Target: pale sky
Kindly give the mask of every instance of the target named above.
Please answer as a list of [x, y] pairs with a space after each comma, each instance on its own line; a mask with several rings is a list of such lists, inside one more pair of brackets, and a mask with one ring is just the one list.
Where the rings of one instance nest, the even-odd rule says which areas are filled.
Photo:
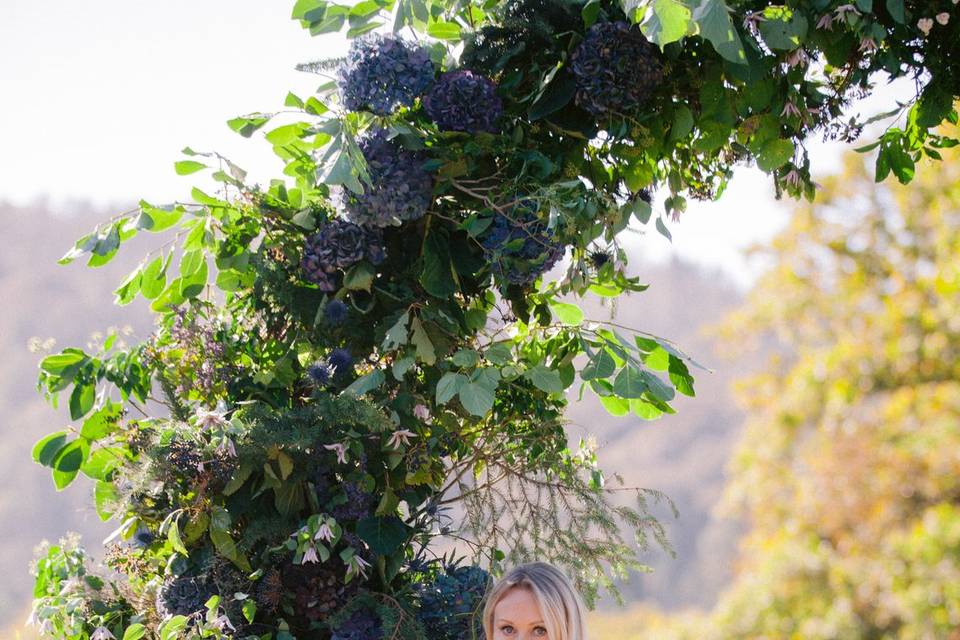
[[[198, 176], [177, 177], [171, 168], [185, 145], [198, 150], [217, 150], [250, 172], [250, 179], [264, 183], [282, 168], [259, 133], [246, 140], [227, 128], [227, 119], [249, 112], [280, 110], [288, 90], [307, 97], [323, 79], [295, 71], [294, 64], [343, 54], [340, 36], [312, 38], [289, 18], [293, 0], [46, 0], [0, 0], [0, 85], [4, 97], [0, 131], [0, 199], [23, 205], [47, 196], [55, 208], [80, 199], [103, 207], [118, 207], [142, 197], [157, 204], [187, 197]], [[631, 243], [637, 251], [660, 260], [673, 254], [712, 267], [719, 267], [743, 285], [752, 281], [757, 269], [746, 262], [740, 250], [775, 233], [783, 225], [791, 205], [774, 201], [769, 178], [755, 169], [742, 169], [719, 203], [692, 203], [680, 223], [671, 225], [674, 241], [672, 247], [654, 231]], [[815, 144], [817, 175], [838, 167], [838, 148]]]

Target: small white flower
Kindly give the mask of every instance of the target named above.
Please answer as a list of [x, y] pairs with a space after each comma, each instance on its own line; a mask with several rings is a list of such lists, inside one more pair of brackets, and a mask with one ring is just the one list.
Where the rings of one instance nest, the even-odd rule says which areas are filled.
[[405, 429], [393, 432], [388, 441], [388, 446], [395, 449], [399, 447], [399, 443], [405, 445], [409, 444], [409, 438], [414, 436], [417, 434]]
[[827, 30], [832, 31], [832, 27], [834, 19], [830, 13], [827, 13], [820, 18], [817, 23], [816, 26], [817, 29], [823, 29]]
[[799, 188], [802, 184], [802, 178], [799, 173], [796, 169], [791, 169], [784, 178], [785, 183], [790, 186], [794, 188]]
[[230, 621], [226, 614], [220, 616], [213, 620], [211, 624], [219, 630], [223, 631], [227, 629], [234, 631], [236, 630], [234, 626]]
[[799, 110], [793, 102], [788, 100], [785, 105], [780, 115], [782, 117], [787, 117], [792, 116], [801, 117], [801, 114]]
[[873, 38], [862, 38], [858, 51], [868, 52], [872, 52], [877, 50], [877, 45]]
[[808, 56], [801, 47], [790, 52], [785, 59], [786, 64], [790, 67], [795, 67], [804, 64], [809, 60]]
[[234, 442], [229, 438], [224, 438], [223, 442], [222, 442], [218, 448], [220, 452], [231, 457], [237, 457], [237, 454]]
[[744, 28], [750, 30], [756, 30], [758, 23], [766, 21], [766, 19], [761, 12], [751, 12], [744, 17], [743, 24]]
[[201, 409], [196, 412], [196, 418], [197, 426], [204, 430], [225, 426], [228, 423], [225, 417], [226, 411], [209, 410]]
[[319, 563], [319, 557], [316, 548], [311, 544], [304, 553], [300, 564], [315, 563]]
[[354, 575], [358, 574], [365, 578], [367, 577], [366, 569], [372, 565], [359, 556], [354, 554], [347, 563], [347, 570], [348, 574]]
[[423, 404], [419, 403], [414, 406], [413, 411], [413, 415], [419, 419], [423, 421], [429, 420], [430, 416], [429, 409]]
[[921, 18], [917, 23], [917, 27], [926, 37], [929, 33], [933, 26], [933, 20], [929, 18]]
[[76, 578], [70, 578], [62, 583], [61, 589], [58, 595], [66, 595], [76, 591], [83, 591], [83, 584]]
[[852, 13], [857, 16], [862, 15], [856, 8], [853, 4], [846, 4], [838, 7], [835, 11], [835, 15], [838, 19], [843, 17], [848, 13]]
[[331, 528], [325, 520], [320, 526], [314, 536], [314, 540], [319, 540], [330, 541], [334, 538], [334, 534]]
[[101, 626], [96, 628], [90, 637], [90, 640], [115, 640], [115, 636], [105, 627]]
[[949, 12], [942, 12], [935, 16], [936, 21], [941, 25], [947, 25], [949, 21], [950, 17]]
[[324, 445], [324, 448], [335, 451], [337, 456], [337, 462], [343, 464], [347, 462], [346, 452], [346, 448], [345, 444], [341, 443], [335, 443], [333, 444], [328, 444]]

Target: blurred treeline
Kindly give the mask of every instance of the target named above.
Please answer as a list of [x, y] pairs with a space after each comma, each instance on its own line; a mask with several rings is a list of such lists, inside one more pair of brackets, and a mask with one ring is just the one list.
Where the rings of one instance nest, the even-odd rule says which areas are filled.
[[737, 576], [707, 615], [668, 616], [640, 612], [620, 620], [620, 637], [702, 640], [744, 638], [825, 640], [886, 638], [932, 640], [960, 638], [960, 154], [945, 149], [944, 162], [921, 167], [909, 188], [889, 182], [876, 186], [860, 155], [847, 156], [843, 173], [827, 180], [815, 204], [798, 207], [788, 228], [763, 250], [775, 266], [760, 282], [741, 309], [727, 318], [720, 330], [723, 342], [743, 354], [759, 339], [774, 338], [776, 347], [762, 373], [745, 379], [738, 388], [749, 419], [733, 458], [723, 505], [749, 524], [738, 555]]

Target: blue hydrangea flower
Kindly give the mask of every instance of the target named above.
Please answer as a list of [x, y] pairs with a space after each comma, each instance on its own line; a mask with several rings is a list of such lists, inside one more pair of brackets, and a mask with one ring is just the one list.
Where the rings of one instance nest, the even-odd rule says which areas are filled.
[[474, 133], [485, 131], [494, 133], [497, 129], [496, 122], [503, 113], [502, 99], [497, 95], [496, 86], [490, 79], [467, 70], [458, 70], [445, 73], [424, 98], [423, 103], [426, 112], [441, 130]]
[[417, 219], [423, 216], [432, 202], [432, 176], [423, 168], [424, 158], [420, 153], [405, 149], [396, 142], [388, 139], [386, 130], [379, 129], [366, 135], [359, 140], [358, 144], [367, 162], [369, 175], [373, 186], [360, 195], [344, 188], [338, 191], [339, 201], [349, 219], [358, 224], [373, 227], [383, 227]]
[[499, 213], [480, 238], [488, 261], [495, 276], [506, 279], [510, 283], [524, 285], [531, 284], [542, 274], [554, 266], [564, 255], [564, 246], [555, 240], [553, 231], [547, 228], [531, 209], [517, 206], [512, 210], [509, 218]]
[[346, 373], [353, 362], [353, 358], [348, 350], [341, 348], [336, 348], [328, 355], [328, 363], [332, 368], [335, 375], [342, 375]]
[[646, 101], [662, 80], [663, 72], [657, 47], [648, 41], [637, 26], [620, 21], [597, 23], [589, 29], [585, 38], [571, 56], [572, 69], [577, 81], [576, 103], [596, 116], [601, 116], [611, 113], [626, 113], [634, 111]]
[[380, 640], [383, 636], [382, 620], [378, 614], [366, 607], [360, 607], [351, 613], [349, 617], [333, 630], [331, 640]]
[[343, 105], [351, 111], [368, 110], [378, 115], [389, 115], [401, 106], [409, 106], [430, 87], [434, 80], [435, 70], [428, 51], [425, 47], [410, 43], [397, 36], [371, 33], [354, 40], [351, 45], [344, 64], [337, 70], [336, 79]]
[[331, 300], [324, 308], [324, 317], [327, 322], [332, 325], [338, 325], [344, 322], [347, 316], [349, 309], [347, 305], [340, 300]]

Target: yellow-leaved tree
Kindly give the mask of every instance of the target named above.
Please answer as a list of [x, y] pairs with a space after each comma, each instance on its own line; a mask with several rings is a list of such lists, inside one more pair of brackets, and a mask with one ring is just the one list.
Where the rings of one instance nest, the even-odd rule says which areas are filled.
[[775, 353], [763, 372], [743, 381], [740, 391], [750, 417], [732, 464], [726, 502], [749, 523], [734, 581], [707, 617], [671, 621], [668, 629], [647, 627], [646, 635], [659, 638], [926, 639], [960, 638], [960, 155], [948, 148], [936, 170], [922, 171], [908, 188], [889, 182], [876, 186], [860, 155], [847, 155], [842, 173], [827, 180], [815, 203], [799, 207], [787, 228], [765, 249], [774, 264], [742, 307], [722, 328], [730, 343], [745, 348], [761, 342]]

